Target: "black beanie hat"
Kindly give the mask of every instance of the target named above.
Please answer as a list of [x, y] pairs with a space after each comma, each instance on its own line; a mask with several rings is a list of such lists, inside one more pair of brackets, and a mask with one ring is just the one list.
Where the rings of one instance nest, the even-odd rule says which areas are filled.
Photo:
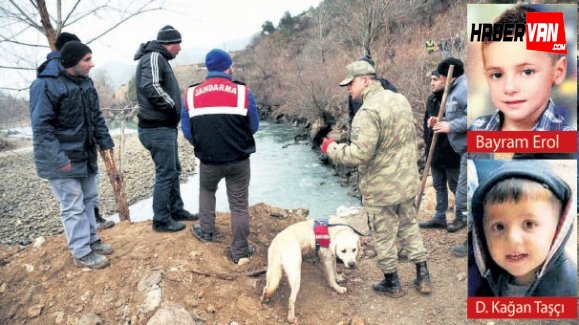
[[61, 51], [64, 45], [68, 42], [72, 41], [76, 41], [80, 42], [80, 39], [74, 34], [69, 33], [65, 32], [61, 32], [58, 36], [55, 41], [55, 46], [56, 50]]
[[448, 57], [439, 63], [437, 70], [440, 74], [446, 77], [448, 76], [448, 73], [450, 65], [454, 65], [453, 76], [451, 77], [457, 77], [461, 76], [464, 72], [463, 62], [460, 60], [456, 58], [452, 57]]
[[157, 41], [162, 44], [176, 44], [181, 43], [182, 39], [181, 40], [181, 35], [176, 29], [169, 25], [168, 25], [159, 30], [159, 31], [157, 35]]
[[87, 54], [92, 52], [90, 48], [86, 45], [80, 42], [76, 41], [70, 41], [65, 44], [62, 49], [61, 52], [60, 62], [64, 68], [69, 68], [74, 66], [79, 63], [82, 58]]

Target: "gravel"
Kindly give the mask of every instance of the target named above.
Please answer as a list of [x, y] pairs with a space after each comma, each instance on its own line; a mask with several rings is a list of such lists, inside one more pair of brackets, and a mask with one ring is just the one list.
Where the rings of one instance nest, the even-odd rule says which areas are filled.
[[[31, 150], [18, 150], [18, 153], [12, 152], [5, 152], [0, 155], [0, 244], [9, 245], [28, 245], [37, 237], [62, 233], [63, 229], [60, 217], [59, 205], [53, 196], [47, 181], [37, 176], [33, 156]], [[125, 192], [129, 205], [151, 196], [154, 180], [154, 165], [147, 150], [141, 145], [135, 133], [125, 137], [122, 166], [125, 183]], [[99, 167], [101, 172], [99, 189], [101, 213], [107, 215], [117, 212], [114, 196], [102, 161], [99, 157]], [[193, 157], [193, 148], [187, 141], [179, 136], [179, 155], [182, 168], [181, 182], [185, 181], [195, 171], [195, 161]], [[115, 157], [119, 150], [119, 139], [115, 137]]]

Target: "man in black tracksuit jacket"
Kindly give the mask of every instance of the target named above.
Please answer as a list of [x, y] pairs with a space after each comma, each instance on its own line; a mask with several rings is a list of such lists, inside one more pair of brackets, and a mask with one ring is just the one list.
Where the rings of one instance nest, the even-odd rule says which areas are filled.
[[141, 44], [134, 58], [139, 61], [136, 72], [136, 91], [139, 108], [138, 115], [138, 130], [139, 138], [144, 147], [149, 151], [155, 165], [155, 181], [153, 193], [153, 230], [161, 232], [174, 232], [184, 229], [185, 225], [176, 221], [183, 220], [194, 220], [198, 217], [184, 210], [180, 190], [179, 178], [181, 171], [178, 155], [177, 134], [177, 128], [180, 118], [181, 99], [179, 86], [172, 69], [168, 61], [176, 57], [180, 50], [181, 34], [171, 26], [165, 26], [159, 32], [156, 40]]

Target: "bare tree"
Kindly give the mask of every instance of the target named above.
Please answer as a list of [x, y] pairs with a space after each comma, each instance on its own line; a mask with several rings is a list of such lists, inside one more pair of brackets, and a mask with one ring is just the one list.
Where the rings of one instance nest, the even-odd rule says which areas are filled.
[[114, 104], [114, 90], [110, 76], [105, 70], [100, 70], [95, 73], [92, 77], [94, 85], [96, 90], [99, 95], [99, 102], [101, 107], [111, 108]]
[[[164, 0], [131, 0], [127, 1], [117, 0], [94, 0], [90, 1], [82, 0], [66, 1], [58, 0], [48, 2], [52, 6], [49, 8], [45, 0], [2, 0], [0, 4], [0, 49], [4, 55], [0, 61], [0, 69], [31, 71], [36, 69], [36, 57], [40, 51], [55, 50], [55, 40], [64, 28], [72, 28], [77, 23], [85, 19], [99, 19], [103, 22], [98, 28], [94, 28], [93, 33], [84, 43], [89, 44], [107, 34], [133, 17], [149, 12], [163, 9]], [[16, 88], [0, 86], [0, 89], [11, 90], [24, 90]]]
[[339, 23], [344, 31], [344, 41], [360, 47], [364, 54], [371, 55], [372, 42], [384, 31], [388, 21], [386, 17], [387, 10], [392, 9], [392, 3], [397, 2], [390, 0], [338, 0], [333, 4], [340, 12], [349, 12], [349, 19], [340, 21]]

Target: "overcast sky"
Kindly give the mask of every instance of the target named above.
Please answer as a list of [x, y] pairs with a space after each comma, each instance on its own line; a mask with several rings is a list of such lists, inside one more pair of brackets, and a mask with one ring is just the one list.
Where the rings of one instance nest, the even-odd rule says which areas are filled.
[[[242, 0], [214, 1], [167, 0], [165, 6], [168, 10], [147, 13], [132, 19], [98, 41], [91, 44], [96, 62], [118, 61], [129, 63], [133, 63], [133, 57], [140, 43], [156, 38], [158, 30], [165, 25], [170, 24], [182, 33], [182, 48], [202, 48], [211, 49], [216, 47], [231, 50], [237, 45], [236, 40], [248, 39], [253, 35], [261, 31], [261, 25], [268, 19], [276, 26], [286, 10], [292, 14], [296, 15], [320, 3], [320, 0]], [[83, 34], [82, 29], [77, 32], [82, 40]]]
[[[132, 18], [101, 38], [89, 44], [93, 52], [95, 71], [114, 62], [135, 65], [133, 57], [140, 44], [147, 41], [155, 39], [159, 29], [166, 25], [171, 25], [181, 32], [183, 53], [188, 49], [193, 48], [209, 50], [213, 48], [221, 48], [227, 50], [240, 50], [241, 41], [249, 41], [253, 35], [260, 32], [262, 24], [269, 19], [276, 27], [286, 10], [294, 16], [312, 7], [317, 7], [322, 0], [171, 0], [165, 0], [163, 7], [165, 10], [150, 12]], [[63, 30], [77, 35], [84, 43], [101, 32], [117, 20], [91, 16]], [[34, 71], [1, 70], [0, 86], [9, 87], [26, 87], [34, 78]], [[34, 53], [23, 53], [22, 56], [38, 65], [43, 61], [49, 49], [41, 48]], [[30, 43], [46, 44], [46, 40], [39, 32], [29, 30], [27, 34], [22, 34], [18, 37], [26, 37]], [[75, 2], [70, 0], [63, 0], [64, 12], [70, 6]], [[192, 62], [182, 62], [186, 55], [177, 58], [175, 63], [194, 63]], [[51, 0], [46, 3], [50, 12], [55, 5]], [[17, 65], [19, 62], [8, 62], [1, 60], [6, 65]]]

